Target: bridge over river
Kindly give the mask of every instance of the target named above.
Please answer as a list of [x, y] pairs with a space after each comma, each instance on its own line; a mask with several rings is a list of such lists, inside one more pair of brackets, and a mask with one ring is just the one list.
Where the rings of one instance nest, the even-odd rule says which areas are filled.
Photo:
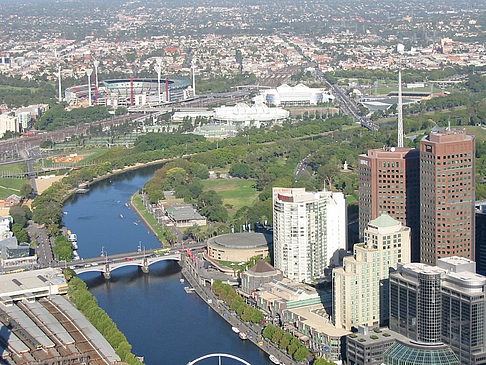
[[[189, 248], [173, 248], [166, 251], [167, 252], [160, 253], [161, 249], [156, 249], [139, 250], [134, 252], [115, 254], [109, 256], [105, 254], [97, 257], [90, 258], [73, 261], [69, 267], [74, 270], [77, 275], [88, 272], [98, 272], [104, 275], [105, 279], [110, 279], [112, 271], [123, 267], [132, 266], [138, 267], [145, 273], [149, 273], [149, 266], [155, 263], [168, 260], [180, 261], [182, 253]], [[206, 247], [202, 245], [192, 246], [188, 249], [194, 250]], [[68, 263], [60, 262], [57, 266], [62, 267], [66, 267]]]

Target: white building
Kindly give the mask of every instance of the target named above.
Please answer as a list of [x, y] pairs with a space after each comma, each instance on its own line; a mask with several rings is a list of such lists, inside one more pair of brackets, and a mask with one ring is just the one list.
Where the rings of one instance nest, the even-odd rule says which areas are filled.
[[286, 110], [279, 108], [271, 108], [264, 104], [259, 102], [258, 102], [251, 106], [244, 103], [239, 103], [234, 106], [223, 106], [215, 109], [214, 119], [216, 121], [239, 125], [243, 127], [252, 127], [254, 126], [258, 128], [263, 125], [279, 122], [289, 117], [290, 113]]
[[334, 100], [334, 96], [328, 93], [324, 89], [318, 88], [311, 88], [302, 84], [292, 87], [286, 84], [284, 84], [274, 89], [265, 90], [254, 100], [261, 100], [269, 105], [280, 106], [298, 106], [315, 105], [323, 103], [331, 102]]
[[360, 325], [377, 326], [388, 317], [388, 294], [386, 282], [388, 280], [390, 267], [396, 269], [399, 263], [410, 263], [410, 228], [402, 225], [399, 221], [385, 214], [369, 222], [364, 234], [364, 243], [354, 244], [354, 255], [343, 258], [343, 266], [333, 270], [333, 322], [336, 327], [349, 330]]
[[18, 118], [9, 114], [10, 113], [3, 113], [5, 114], [0, 114], [0, 137], [2, 137], [7, 131], [18, 132], [19, 132], [19, 127]]
[[274, 255], [275, 267], [283, 272], [284, 276], [300, 282], [310, 282], [323, 276], [327, 267], [337, 265], [339, 261], [339, 251], [346, 248], [346, 201], [343, 193], [330, 192], [326, 191], [318, 192], [306, 192], [304, 188], [273, 188]]

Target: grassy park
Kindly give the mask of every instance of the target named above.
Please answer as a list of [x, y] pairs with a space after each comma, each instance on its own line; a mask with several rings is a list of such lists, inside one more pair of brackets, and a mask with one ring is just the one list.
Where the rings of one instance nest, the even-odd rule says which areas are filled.
[[258, 193], [254, 186], [255, 184], [254, 180], [232, 179], [220, 179], [216, 180], [205, 180], [201, 182], [205, 191], [209, 190], [213, 190], [222, 198], [225, 205], [228, 204], [232, 206], [231, 212], [235, 212], [240, 208], [244, 206], [252, 206], [257, 197]]

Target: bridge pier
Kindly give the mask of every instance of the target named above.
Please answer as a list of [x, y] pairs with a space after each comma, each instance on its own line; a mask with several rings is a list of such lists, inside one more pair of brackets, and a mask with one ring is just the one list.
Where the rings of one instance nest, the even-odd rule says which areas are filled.
[[105, 271], [103, 273], [104, 278], [107, 280], [111, 279], [111, 273], [110, 268], [108, 263], [106, 263], [105, 266]]
[[143, 265], [141, 267], [142, 272], [146, 274], [149, 273], [149, 268], [148, 261], [146, 257], [144, 257], [143, 260]]

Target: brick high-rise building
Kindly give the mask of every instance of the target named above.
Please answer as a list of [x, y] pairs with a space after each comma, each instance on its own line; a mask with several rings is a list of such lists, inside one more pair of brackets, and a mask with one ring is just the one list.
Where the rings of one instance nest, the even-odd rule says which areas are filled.
[[420, 144], [420, 207], [420, 261], [432, 265], [436, 265], [439, 258], [451, 256], [460, 256], [474, 259], [475, 189], [475, 161], [475, 141], [474, 136], [467, 135], [465, 130], [454, 129], [432, 131], [430, 135], [424, 138]]
[[419, 163], [419, 149], [387, 147], [387, 148], [369, 150], [367, 154], [359, 156], [359, 230], [360, 242], [364, 239], [363, 234], [369, 222], [382, 214], [387, 214], [398, 220], [411, 229], [411, 254], [412, 261], [418, 261], [420, 257], [419, 240], [420, 235], [419, 188], [420, 184]]

